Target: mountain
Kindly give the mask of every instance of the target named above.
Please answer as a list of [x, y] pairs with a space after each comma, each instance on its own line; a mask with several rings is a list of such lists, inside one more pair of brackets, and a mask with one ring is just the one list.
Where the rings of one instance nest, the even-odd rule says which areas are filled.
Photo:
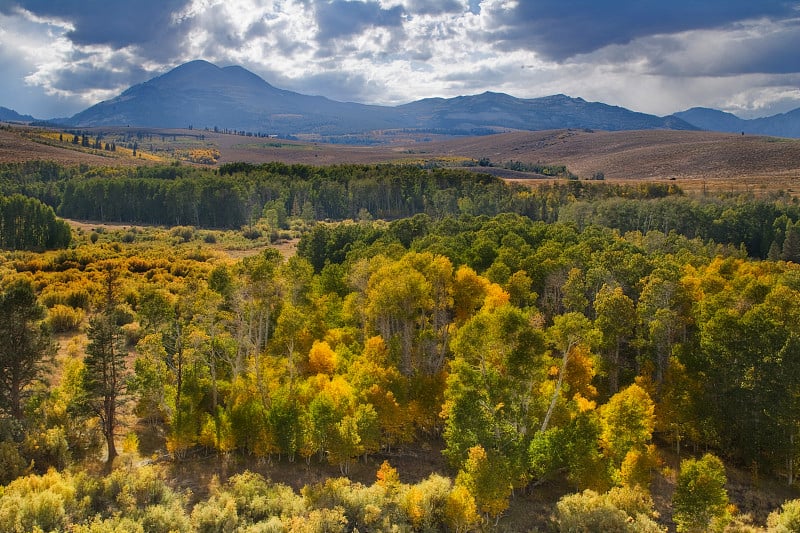
[[588, 102], [580, 98], [572, 98], [562, 94], [534, 99], [521, 99], [500, 93], [487, 92], [474, 96], [461, 96], [449, 99], [434, 98], [417, 101], [397, 108], [417, 117], [418, 127], [473, 132], [481, 129], [502, 128], [534, 131], [567, 128], [606, 130], [610, 131], [656, 129], [693, 130], [697, 128], [675, 117], [663, 118], [597, 102]]
[[310, 96], [276, 88], [240, 66], [219, 67], [200, 60], [184, 64], [160, 76], [130, 88], [117, 97], [91, 107], [62, 122], [72, 126], [95, 126], [126, 125], [163, 128], [176, 127], [218, 128], [288, 135], [302, 133], [333, 135], [364, 133], [376, 130], [405, 128], [438, 131], [444, 133], [477, 134], [513, 130], [537, 130], [561, 128], [578, 128], [612, 130], [663, 129], [691, 130], [696, 128], [677, 117], [658, 117], [608, 105], [560, 95], [534, 99], [519, 99], [506, 94], [486, 92], [481, 95], [426, 99], [395, 107], [379, 106], [337, 102], [321, 96]]
[[708, 108], [696, 107], [673, 115], [701, 129], [712, 131], [736, 133], [740, 132], [781, 137], [800, 138], [800, 108], [786, 113], [755, 119], [742, 119], [732, 114]]
[[144, 83], [133, 86], [115, 98], [92, 106], [67, 120], [67, 125], [80, 126], [128, 125], [151, 127], [217, 127], [231, 129], [284, 134], [305, 131], [315, 131], [333, 134], [362, 129], [369, 130], [394, 127], [394, 123], [383, 118], [382, 107], [336, 102], [320, 96], [308, 96], [275, 88], [256, 75], [239, 66], [221, 68], [204, 61], [191, 61]]
[[28, 115], [21, 115], [15, 111], [4, 107], [0, 107], [0, 121], [13, 122], [32, 122], [36, 120], [32, 116]]

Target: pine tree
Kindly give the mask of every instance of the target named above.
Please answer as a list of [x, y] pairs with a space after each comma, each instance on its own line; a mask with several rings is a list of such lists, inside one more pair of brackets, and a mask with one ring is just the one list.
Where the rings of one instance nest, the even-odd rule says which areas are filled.
[[110, 468], [117, 455], [114, 438], [116, 428], [118, 424], [117, 409], [125, 390], [125, 355], [122, 331], [116, 320], [116, 301], [114, 295], [116, 273], [110, 270], [106, 274], [106, 295], [103, 309], [90, 320], [88, 332], [89, 344], [86, 349], [84, 387], [86, 407], [99, 416], [107, 446], [108, 453], [106, 466]]
[[781, 259], [787, 261], [791, 261], [796, 263], [800, 263], [800, 230], [795, 224], [787, 223], [786, 233], [783, 245]]
[[44, 316], [44, 308], [38, 304], [32, 285], [27, 279], [21, 278], [10, 283], [0, 294], [0, 408], [19, 420], [23, 415], [22, 402], [25, 389], [41, 377], [44, 368], [43, 364], [48, 356], [53, 354], [53, 345], [49, 332], [38, 323]]

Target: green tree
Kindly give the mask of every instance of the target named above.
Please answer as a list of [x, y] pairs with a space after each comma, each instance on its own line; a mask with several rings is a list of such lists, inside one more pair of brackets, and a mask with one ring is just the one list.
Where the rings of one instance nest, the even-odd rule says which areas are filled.
[[511, 483], [518, 487], [525, 484], [529, 471], [528, 447], [544, 407], [533, 395], [539, 384], [546, 379], [546, 368], [543, 363], [544, 342], [542, 332], [536, 328], [528, 314], [507, 304], [495, 309], [483, 309], [459, 329], [452, 342], [455, 358], [451, 363], [442, 415], [445, 419], [444, 435], [446, 446], [444, 453], [454, 465], [461, 466], [467, 459], [469, 449], [477, 445], [497, 459], [501, 457], [506, 461]]
[[68, 246], [72, 238], [70, 226], [64, 221], [57, 218], [51, 207], [34, 198], [29, 198], [20, 194], [16, 194], [8, 197], [0, 196], [0, 248], [11, 249], [37, 250], [61, 248]]
[[508, 506], [508, 500], [512, 492], [512, 484], [508, 474], [509, 466], [506, 457], [486, 454], [488, 453], [479, 445], [470, 448], [466, 462], [456, 478], [456, 485], [465, 487], [473, 497], [477, 506], [480, 511], [490, 517], [498, 519]]
[[126, 384], [125, 377], [125, 358], [127, 354], [124, 348], [124, 336], [121, 328], [117, 323], [117, 311], [115, 293], [116, 273], [110, 270], [106, 274], [104, 308], [90, 320], [87, 335], [90, 341], [86, 349], [84, 382], [85, 400], [86, 406], [100, 418], [107, 447], [107, 460], [106, 464], [109, 469], [118, 454], [115, 445], [115, 432], [118, 424], [117, 409], [124, 393]]
[[605, 356], [609, 390], [612, 395], [619, 391], [619, 377], [621, 365], [620, 354], [622, 344], [633, 335], [636, 319], [636, 311], [634, 302], [623, 292], [621, 287], [612, 288], [605, 283], [595, 297], [594, 307], [596, 315], [595, 326], [601, 333], [602, 337], [600, 345]]
[[571, 355], [580, 347], [591, 348], [597, 344], [599, 337], [599, 332], [594, 328], [589, 320], [582, 314], [575, 311], [554, 317], [554, 324], [548, 330], [548, 336], [557, 353], [561, 356], [561, 364], [548, 408], [539, 431], [544, 433], [548, 428], [552, 416], [560, 396], [565, 377], [567, 373]]
[[767, 525], [769, 533], [792, 533], [800, 530], [800, 500], [796, 499], [785, 502], [779, 510], [775, 510], [768, 516]]
[[729, 519], [727, 508], [728, 502], [728, 496], [724, 486], [726, 482], [725, 468], [721, 460], [711, 454], [706, 454], [700, 459], [689, 459], [682, 461], [673, 498], [674, 513], [673, 517], [679, 533], [698, 533], [712, 531], [722, 531]]
[[54, 352], [54, 347], [49, 333], [41, 321], [44, 316], [44, 309], [38, 302], [30, 281], [19, 277], [6, 286], [0, 293], [0, 407], [16, 419], [21, 419], [23, 415], [23, 400], [26, 389], [42, 376], [45, 362]]
[[800, 229], [797, 224], [787, 222], [785, 237], [783, 243], [782, 252], [780, 258], [785, 261], [791, 261], [796, 263], [800, 263]]

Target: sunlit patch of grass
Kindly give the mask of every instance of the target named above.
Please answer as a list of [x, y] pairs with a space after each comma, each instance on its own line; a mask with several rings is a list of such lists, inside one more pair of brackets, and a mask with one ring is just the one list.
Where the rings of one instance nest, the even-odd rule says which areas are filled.
[[434, 157], [409, 157], [391, 160], [391, 164], [420, 166], [428, 168], [449, 168], [462, 166], [467, 163], [474, 163], [474, 159], [463, 156], [438, 156]]
[[312, 151], [315, 149], [313, 145], [307, 144], [272, 141], [268, 142], [260, 142], [235, 144], [232, 148], [237, 149], [246, 149], [250, 150], [255, 149], [259, 150], [264, 149], [281, 149], [303, 151]]

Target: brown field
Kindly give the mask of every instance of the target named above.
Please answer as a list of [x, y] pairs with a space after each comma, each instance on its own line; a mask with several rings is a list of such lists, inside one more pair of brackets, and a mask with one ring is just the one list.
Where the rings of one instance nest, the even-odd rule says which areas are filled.
[[[89, 129], [92, 134], [116, 135], [138, 132], [161, 139], [154, 148], [159, 155], [184, 148], [202, 133], [204, 145], [220, 152], [218, 163], [241, 161], [255, 163], [275, 161], [319, 165], [346, 163], [404, 163], [458, 167], [465, 162], [485, 157], [496, 163], [514, 160], [530, 163], [562, 164], [584, 180], [600, 170], [610, 182], [634, 180], [674, 181], [686, 191], [715, 190], [761, 193], [780, 190], [800, 195], [800, 140], [706, 132], [689, 132], [660, 130], [613, 132], [581, 130], [560, 130], [537, 132], [517, 132], [478, 137], [458, 138], [421, 142], [422, 135], [397, 135], [397, 142], [375, 146], [340, 145], [281, 139], [250, 137], [194, 130], [163, 130], [124, 128]], [[0, 130], [0, 162], [45, 159], [68, 164], [84, 163], [92, 165], [137, 165], [154, 163], [146, 151], [154, 143], [140, 142], [144, 157], [105, 157], [78, 150], [67, 144], [55, 146], [32, 141], [29, 129]], [[539, 185], [541, 176], [493, 168], [472, 168], [476, 171], [489, 171], [505, 179]], [[170, 148], [171, 136], [176, 144]]]
[[22, 130], [16, 129], [10, 131], [0, 129], [0, 162], [22, 162], [36, 160], [54, 161], [61, 164], [70, 165], [85, 164], [95, 166], [130, 166], [140, 164], [137, 160], [130, 158], [113, 158], [103, 155], [98, 155], [72, 148], [72, 145], [56, 146], [35, 142], [23, 135]]

